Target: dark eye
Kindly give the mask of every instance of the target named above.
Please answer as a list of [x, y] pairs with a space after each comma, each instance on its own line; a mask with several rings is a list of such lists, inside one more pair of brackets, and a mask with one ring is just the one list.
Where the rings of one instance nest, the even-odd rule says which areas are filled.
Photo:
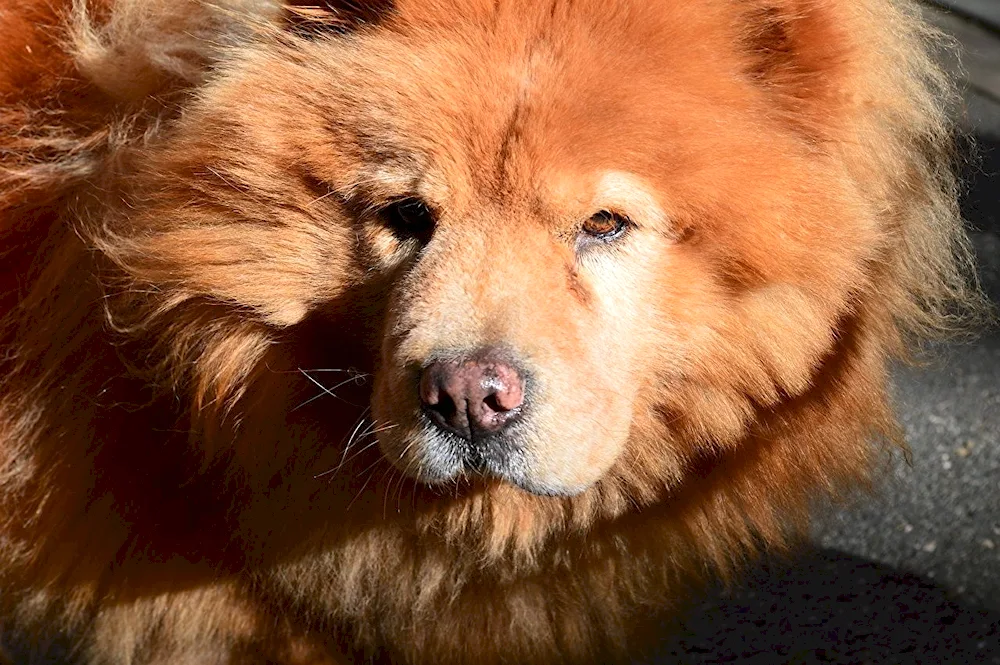
[[608, 211], [602, 211], [597, 213], [584, 222], [581, 228], [583, 234], [589, 239], [608, 241], [612, 240], [624, 234], [631, 224], [627, 217]]
[[426, 203], [420, 198], [411, 197], [399, 200], [391, 203], [380, 211], [380, 215], [393, 232], [402, 239], [416, 239], [426, 243], [433, 233], [436, 222], [434, 213]]

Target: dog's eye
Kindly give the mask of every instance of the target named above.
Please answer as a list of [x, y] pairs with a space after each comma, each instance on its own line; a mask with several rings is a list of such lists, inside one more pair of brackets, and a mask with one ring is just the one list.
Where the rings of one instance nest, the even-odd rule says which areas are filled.
[[610, 241], [624, 234], [631, 224], [627, 218], [621, 215], [608, 211], [602, 211], [597, 213], [584, 222], [582, 226], [582, 233], [589, 239], [606, 241]]
[[393, 202], [381, 210], [380, 215], [393, 232], [402, 239], [416, 239], [427, 243], [434, 230], [436, 222], [434, 213], [424, 201], [418, 198], [412, 197]]

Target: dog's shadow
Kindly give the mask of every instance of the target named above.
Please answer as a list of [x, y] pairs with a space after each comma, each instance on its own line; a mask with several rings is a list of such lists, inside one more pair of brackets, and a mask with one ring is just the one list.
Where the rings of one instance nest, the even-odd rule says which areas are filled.
[[799, 551], [794, 558], [764, 560], [729, 590], [713, 589], [680, 617], [679, 624], [664, 624], [664, 639], [652, 655], [638, 662], [648, 665], [684, 665], [730, 663], [745, 665], [772, 665], [824, 663], [859, 665], [867, 663], [900, 665], [1000, 663], [1000, 612], [967, 606], [943, 589], [913, 574], [831, 550]]
[[978, 261], [981, 283], [989, 298], [1000, 307], [1000, 137], [980, 136], [976, 138], [976, 155], [966, 166], [963, 180], [967, 188], [962, 198], [962, 216], [968, 221]]
[[967, 158], [961, 176], [966, 189], [963, 193], [961, 205], [963, 217], [968, 220], [974, 230], [985, 232], [1000, 233], [1000, 136], [993, 136], [986, 134], [980, 134], [973, 139], [972, 157]]

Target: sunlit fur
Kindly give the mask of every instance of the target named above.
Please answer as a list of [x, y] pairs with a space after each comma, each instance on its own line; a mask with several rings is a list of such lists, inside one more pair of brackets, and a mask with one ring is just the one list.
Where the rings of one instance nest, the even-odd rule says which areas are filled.
[[[812, 500], [864, 481], [899, 433], [891, 411], [887, 366], [930, 340], [955, 332], [977, 307], [951, 172], [951, 87], [931, 59], [939, 42], [907, 2], [888, 0], [488, 0], [278, 3], [271, 0], [17, 0], [0, 9], [0, 599], [5, 624], [35, 637], [61, 630], [91, 663], [340, 662], [365, 655], [414, 663], [576, 662], [620, 657], [642, 633], [640, 617], [680, 601], [703, 571], [730, 572], [760, 547], [780, 547], [802, 528]], [[427, 439], [416, 422], [411, 368], [439, 349], [467, 350], [489, 342], [524, 354], [542, 380], [530, 436], [531, 472], [559, 496], [534, 495], [502, 481], [472, 478], [432, 487], [420, 481]], [[429, 246], [394, 236], [373, 211], [414, 187], [441, 212]], [[637, 227], [615, 244], [576, 250], [579, 223], [605, 207], [630, 216]]]

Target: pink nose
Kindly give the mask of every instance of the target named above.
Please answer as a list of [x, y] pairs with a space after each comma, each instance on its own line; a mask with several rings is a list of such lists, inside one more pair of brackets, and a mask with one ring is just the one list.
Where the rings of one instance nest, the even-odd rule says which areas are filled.
[[518, 414], [525, 401], [524, 381], [518, 370], [508, 363], [490, 359], [469, 359], [457, 361], [436, 361], [422, 371], [419, 388], [419, 395], [426, 414], [439, 427], [470, 441], [502, 431]]

